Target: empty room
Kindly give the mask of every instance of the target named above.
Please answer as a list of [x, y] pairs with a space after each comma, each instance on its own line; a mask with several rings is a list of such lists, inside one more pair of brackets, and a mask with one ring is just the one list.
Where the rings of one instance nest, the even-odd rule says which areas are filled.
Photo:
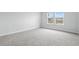
[[79, 46], [79, 12], [0, 12], [0, 46]]

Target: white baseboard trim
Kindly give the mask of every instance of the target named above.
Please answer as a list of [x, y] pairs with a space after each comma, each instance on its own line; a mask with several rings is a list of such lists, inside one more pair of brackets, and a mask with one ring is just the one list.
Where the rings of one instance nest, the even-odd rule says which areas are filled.
[[[46, 29], [56, 30], [61, 31], [72, 33], [78, 34], [78, 32], [73, 30], [67, 29], [64, 30], [63, 28], [61, 29], [56, 29], [44, 27]], [[43, 28], [42, 26], [41, 28]]]
[[79, 34], [79, 32], [76, 33]]
[[0, 36], [10, 35], [13, 34], [25, 31], [29, 31], [30, 30], [40, 28], [38, 26], [36, 27], [32, 27], [27, 29], [23, 29], [13, 32], [8, 33], [0, 34]]

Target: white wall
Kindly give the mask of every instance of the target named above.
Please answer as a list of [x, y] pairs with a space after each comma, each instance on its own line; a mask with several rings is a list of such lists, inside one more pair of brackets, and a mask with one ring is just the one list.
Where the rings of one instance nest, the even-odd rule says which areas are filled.
[[0, 12], [0, 35], [4, 35], [18, 32], [27, 30], [36, 28], [40, 26], [40, 13], [36, 12]]
[[76, 33], [77, 31], [77, 13], [75, 12], [65, 12], [64, 15], [64, 25], [57, 25], [47, 24], [47, 14], [46, 13], [42, 13], [42, 16], [41, 27], [46, 28], [52, 29], [61, 30], [65, 31], [72, 32]]
[[77, 12], [78, 17], [77, 15], [78, 18], [77, 23], [77, 30], [79, 34], [79, 12]]

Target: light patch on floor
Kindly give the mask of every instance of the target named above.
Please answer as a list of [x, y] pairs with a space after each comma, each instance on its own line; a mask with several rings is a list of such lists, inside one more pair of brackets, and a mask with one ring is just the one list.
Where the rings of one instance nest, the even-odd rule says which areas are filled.
[[79, 35], [74, 34], [60, 31], [46, 29], [40, 28], [41, 29], [36, 29], [28, 31], [23, 32], [10, 35], [8, 35], [0, 37], [0, 45], [3, 46], [79, 46]]

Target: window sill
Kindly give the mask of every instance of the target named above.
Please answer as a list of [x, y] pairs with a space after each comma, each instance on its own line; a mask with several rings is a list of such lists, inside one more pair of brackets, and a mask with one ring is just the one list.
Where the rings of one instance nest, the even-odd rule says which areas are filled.
[[58, 24], [48, 23], [46, 24], [53, 25], [65, 25], [63, 24]]

